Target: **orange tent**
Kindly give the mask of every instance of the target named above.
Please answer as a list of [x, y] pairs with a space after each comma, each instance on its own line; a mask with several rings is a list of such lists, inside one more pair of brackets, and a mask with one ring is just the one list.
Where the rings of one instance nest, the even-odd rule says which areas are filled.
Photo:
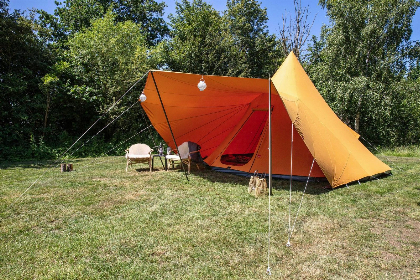
[[[359, 142], [357, 134], [340, 121], [321, 96], [292, 52], [273, 77], [270, 84], [268, 79], [262, 79], [209, 76], [160, 71], [150, 71], [144, 90], [147, 99], [142, 105], [152, 124], [168, 145], [175, 149], [171, 129], [177, 146], [186, 141], [195, 142], [201, 146], [200, 152], [206, 163], [213, 167], [241, 172], [252, 173], [256, 170], [260, 173], [268, 173], [268, 112], [268, 100], [269, 84], [271, 88], [272, 136], [272, 173], [279, 176], [290, 176], [292, 162], [292, 175], [296, 177], [308, 177], [313, 159], [316, 159], [310, 177], [326, 177], [333, 188], [351, 182], [391, 170]], [[201, 92], [196, 86], [203, 77], [208, 87]]]

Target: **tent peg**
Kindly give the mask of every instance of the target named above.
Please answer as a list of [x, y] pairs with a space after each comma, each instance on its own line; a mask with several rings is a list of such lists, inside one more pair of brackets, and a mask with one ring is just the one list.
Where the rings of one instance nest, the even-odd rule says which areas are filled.
[[268, 266], [266, 272], [268, 276], [271, 276], [271, 268], [269, 267]]

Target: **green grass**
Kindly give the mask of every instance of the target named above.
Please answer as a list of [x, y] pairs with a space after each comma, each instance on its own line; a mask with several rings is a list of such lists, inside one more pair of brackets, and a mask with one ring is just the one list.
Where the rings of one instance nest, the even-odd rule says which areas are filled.
[[390, 149], [388, 148], [380, 149], [379, 151], [380, 155], [388, 156], [407, 157], [415, 157], [419, 158], [420, 156], [420, 148], [417, 146], [413, 146], [408, 146], [398, 147]]
[[[41, 164], [30, 162], [1, 164], [0, 173], [0, 278], [5, 279], [420, 279], [420, 156], [400, 157], [389, 151], [381, 153], [380, 158], [393, 168], [393, 176], [332, 190], [326, 188], [327, 182], [309, 183], [291, 240], [292, 247], [287, 247], [289, 181], [275, 179], [271, 210], [270, 264], [273, 275], [269, 278], [266, 274], [267, 262], [268, 198], [255, 199], [247, 193], [247, 178], [204, 170], [193, 170], [188, 183], [180, 170], [148, 172], [146, 165], [137, 165], [126, 173], [124, 157], [117, 157], [76, 159], [72, 162], [76, 171], [69, 173], [60, 173], [60, 168], [45, 162]], [[293, 182], [291, 211], [295, 216], [304, 188], [304, 183]], [[23, 195], [30, 185], [41, 176], [40, 180]]]

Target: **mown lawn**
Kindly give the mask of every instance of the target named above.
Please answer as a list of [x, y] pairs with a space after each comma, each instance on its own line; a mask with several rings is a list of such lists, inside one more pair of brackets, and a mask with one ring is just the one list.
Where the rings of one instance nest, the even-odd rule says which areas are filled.
[[[393, 168], [393, 176], [331, 190], [326, 182], [309, 183], [291, 240], [291, 247], [286, 247], [288, 237], [289, 181], [276, 179], [273, 183], [274, 190], [271, 199], [270, 277], [266, 275], [268, 246], [268, 197], [257, 199], [247, 194], [248, 179], [206, 170], [193, 170], [188, 182], [179, 170], [148, 172], [146, 165], [140, 165], [126, 173], [124, 157], [85, 158], [73, 160], [75, 172], [60, 173], [60, 168], [47, 162], [2, 163], [0, 169], [0, 278], [5, 279], [275, 279], [420, 279], [420, 154], [397, 154], [389, 152], [378, 156]], [[301, 199], [304, 183], [293, 182], [291, 213], [295, 215]], [[39, 178], [38, 182], [25, 193], [29, 186]]]

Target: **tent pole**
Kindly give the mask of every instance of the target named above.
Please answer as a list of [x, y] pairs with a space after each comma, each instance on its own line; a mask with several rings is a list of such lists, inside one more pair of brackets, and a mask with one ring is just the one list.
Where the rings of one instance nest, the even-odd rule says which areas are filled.
[[271, 205], [272, 183], [272, 143], [271, 118], [271, 77], [269, 76], [268, 84], [269, 88], [268, 92], [269, 97], [268, 100], [269, 106], [268, 110], [269, 114], [268, 119], [269, 117], [269, 191], [268, 195], [269, 199], [268, 212], [269, 212], [268, 217], [268, 248], [267, 259], [268, 263], [267, 268], [267, 274], [271, 276], [270, 259], [270, 246], [271, 224]]
[[[171, 126], [168, 119], [167, 114], [162, 101], [161, 96], [158, 89], [153, 73], [153, 71], [150, 71], [155, 87], [158, 94], [159, 99], [167, 122], [169, 128], [175, 145], [178, 152], [179, 154], [179, 148], [176, 142]], [[181, 156], [180, 155], [181, 162], [181, 166], [188, 182], [189, 182], [189, 179], [186, 171], [182, 162]]]
[[272, 116], [271, 111], [272, 113], [271, 104], [271, 79], [269, 76], [269, 193], [271, 196], [272, 178]]
[[294, 124], [292, 121], [291, 132], [291, 152], [290, 156], [291, 161], [290, 170], [290, 179], [289, 198], [289, 219], [288, 237], [288, 241], [286, 245], [288, 247], [292, 246], [291, 245], [290, 241], [291, 237], [291, 212], [292, 194], [292, 190], [293, 164], [293, 140]]

